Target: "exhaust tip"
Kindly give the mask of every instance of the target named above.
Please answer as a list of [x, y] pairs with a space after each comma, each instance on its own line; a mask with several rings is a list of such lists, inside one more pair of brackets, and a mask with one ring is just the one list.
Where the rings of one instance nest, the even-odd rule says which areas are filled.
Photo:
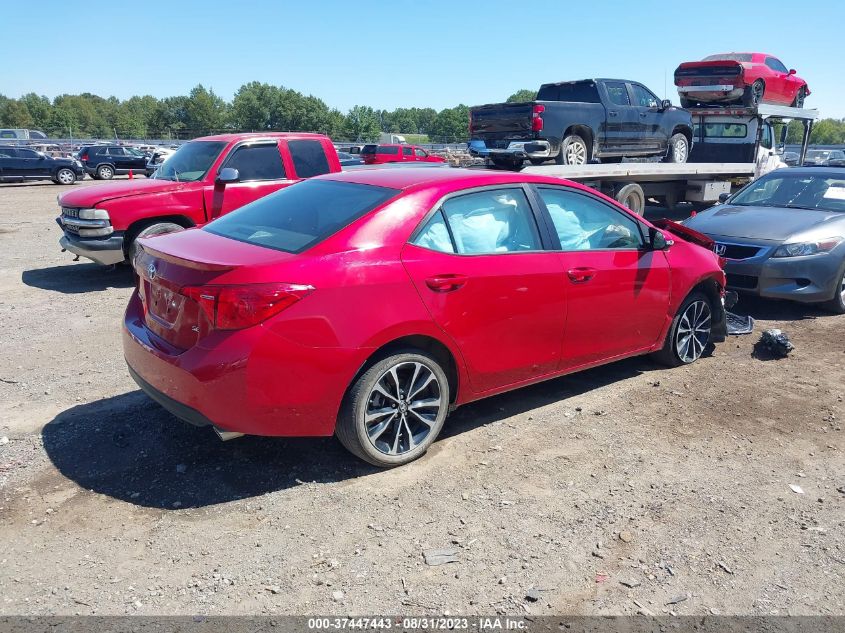
[[227, 441], [241, 437], [245, 434], [244, 433], [225, 430], [215, 426], [213, 428], [215, 432], [222, 441]]

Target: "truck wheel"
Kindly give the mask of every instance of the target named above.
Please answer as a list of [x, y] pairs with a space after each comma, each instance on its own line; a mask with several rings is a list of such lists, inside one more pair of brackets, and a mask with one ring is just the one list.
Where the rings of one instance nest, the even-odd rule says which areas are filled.
[[670, 138], [668, 150], [664, 162], [671, 163], [686, 163], [689, 155], [689, 142], [686, 136], [682, 133], [676, 133]]
[[625, 206], [638, 215], [642, 215], [645, 207], [645, 198], [643, 189], [638, 183], [630, 183], [623, 186], [616, 194], [615, 198], [621, 205]]
[[744, 106], [749, 107], [756, 107], [762, 101], [765, 91], [765, 84], [763, 80], [759, 79], [753, 82], [753, 84], [745, 89], [742, 101]]
[[98, 178], [106, 180], [112, 179], [114, 175], [114, 170], [111, 166], [107, 165], [102, 165], [97, 168], [96, 174]]
[[135, 234], [131, 239], [126, 249], [127, 259], [130, 265], [133, 266], [139, 251], [140, 246], [137, 242], [137, 238], [143, 238], [175, 232], [182, 231], [186, 227], [170, 222], [160, 222], [145, 227]]
[[792, 107], [799, 108], [803, 108], [806, 95], [806, 89], [802, 86], [798, 91], [792, 104]]
[[76, 175], [71, 169], [63, 168], [58, 170], [56, 174], [56, 178], [55, 182], [58, 184], [67, 185], [73, 185], [76, 181]]
[[586, 164], [589, 158], [589, 153], [587, 144], [581, 136], [575, 135], [569, 135], [562, 140], [560, 153], [556, 159], [556, 163], [566, 165], [582, 165]]

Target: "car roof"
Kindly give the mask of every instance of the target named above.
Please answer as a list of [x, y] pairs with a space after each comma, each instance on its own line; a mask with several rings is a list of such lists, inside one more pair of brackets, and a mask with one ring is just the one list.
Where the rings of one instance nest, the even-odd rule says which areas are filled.
[[462, 189], [490, 185], [516, 183], [566, 184], [571, 186], [575, 183], [556, 178], [523, 174], [516, 172], [481, 169], [469, 169], [445, 167], [412, 167], [406, 168], [384, 167], [373, 167], [322, 175], [316, 179], [374, 185], [396, 189], [407, 189], [425, 186], [447, 185], [451, 183], [460, 184]]
[[267, 139], [271, 138], [276, 139], [310, 139], [321, 140], [326, 138], [325, 135], [312, 133], [296, 132], [266, 132], [262, 133], [230, 133], [200, 137], [192, 140], [199, 141], [223, 141], [228, 142], [255, 139]]

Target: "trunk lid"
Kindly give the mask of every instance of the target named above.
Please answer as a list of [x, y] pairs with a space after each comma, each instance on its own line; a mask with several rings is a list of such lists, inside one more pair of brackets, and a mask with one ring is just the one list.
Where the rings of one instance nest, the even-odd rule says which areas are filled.
[[743, 67], [742, 63], [731, 60], [719, 60], [717, 61], [710, 61], [688, 62], [683, 63], [676, 69], [674, 74], [677, 86], [677, 80], [683, 80], [685, 85], [700, 85], [716, 83], [714, 80], [721, 78], [735, 78], [743, 72]]
[[236, 272], [249, 268], [251, 281], [265, 281], [270, 272], [261, 268], [289, 259], [293, 255], [247, 244], [212, 234], [200, 229], [190, 229], [185, 231], [142, 239], [143, 250], [136, 259], [135, 268], [139, 277], [138, 291], [144, 307], [145, 326], [158, 337], [153, 339], [161, 351], [174, 356], [194, 346], [214, 328], [213, 320], [196, 299], [186, 292], [185, 288], [216, 284], [223, 284], [243, 280]]

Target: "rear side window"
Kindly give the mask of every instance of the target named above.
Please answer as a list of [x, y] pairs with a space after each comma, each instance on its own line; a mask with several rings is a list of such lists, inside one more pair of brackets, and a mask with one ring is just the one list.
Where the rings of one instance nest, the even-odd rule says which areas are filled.
[[615, 105], [624, 106], [630, 106], [630, 101], [626, 84], [621, 82], [607, 82], [605, 85], [611, 103]]
[[413, 149], [409, 147], [405, 147], [404, 149], [403, 147], [403, 155], [406, 156], [413, 156]]
[[40, 157], [38, 153], [34, 151], [27, 149], [21, 149], [23, 148], [17, 150], [17, 157], [19, 158], [32, 159], [36, 159]]
[[377, 153], [382, 154], [399, 155], [399, 148], [396, 146], [379, 146]]
[[254, 181], [283, 179], [285, 175], [278, 147], [275, 143], [260, 145], [242, 146], [236, 149], [226, 162], [225, 167], [238, 169], [240, 181]]
[[202, 229], [211, 233], [232, 239], [285, 252], [298, 253], [311, 247], [340, 230], [397, 194], [397, 190], [369, 185], [323, 180], [306, 180], [259, 199], [208, 224]]
[[319, 141], [311, 140], [293, 140], [288, 142], [288, 147], [292, 157], [296, 173], [299, 178], [307, 178], [331, 172], [323, 146]]
[[557, 188], [539, 188], [538, 192], [549, 212], [563, 251], [618, 249], [640, 249], [644, 242], [637, 222], [603, 202], [588, 195]]

